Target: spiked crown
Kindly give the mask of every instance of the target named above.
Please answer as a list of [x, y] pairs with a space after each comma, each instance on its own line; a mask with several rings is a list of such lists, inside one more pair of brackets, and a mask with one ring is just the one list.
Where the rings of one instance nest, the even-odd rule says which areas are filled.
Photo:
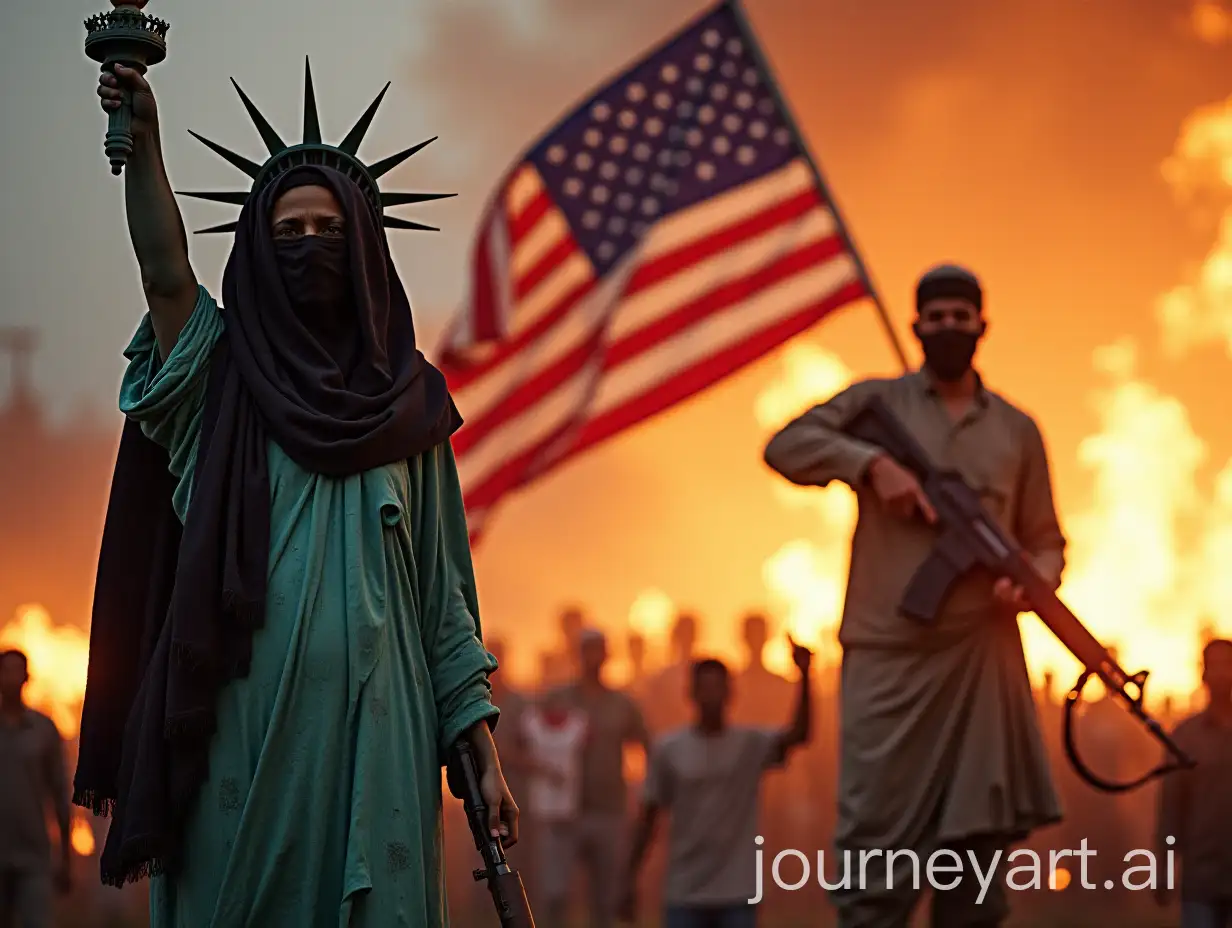
[[[310, 65], [306, 58], [302, 143], [287, 145], [236, 82], [231, 80], [270, 155], [261, 165], [229, 150], [190, 130], [190, 134], [253, 180], [251, 188], [248, 192], [177, 192], [180, 196], [242, 206], [292, 168], [307, 165], [325, 166], [339, 171], [358, 185], [386, 229], [438, 231], [438, 228], [385, 214], [386, 208], [447, 198], [457, 194], [399, 192], [382, 193], [376, 181], [432, 142], [434, 137], [371, 165], [365, 165], [358, 157], [358, 150], [389, 87], [388, 83], [341, 142], [337, 146], [325, 144], [322, 139]], [[197, 231], [197, 234], [226, 233], [236, 230], [238, 220]]]

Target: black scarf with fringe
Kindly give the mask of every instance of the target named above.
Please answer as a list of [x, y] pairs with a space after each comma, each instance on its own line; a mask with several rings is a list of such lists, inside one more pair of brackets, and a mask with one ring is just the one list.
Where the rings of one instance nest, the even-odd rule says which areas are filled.
[[[116, 462], [101, 546], [90, 634], [90, 654], [73, 801], [112, 819], [101, 857], [101, 881], [113, 886], [179, 868], [184, 827], [206, 777], [219, 693], [228, 682], [248, 674], [254, 634], [264, 621], [270, 536], [270, 488], [266, 450], [270, 439], [305, 470], [338, 478], [415, 457], [447, 440], [462, 423], [441, 374], [417, 349], [409, 302], [395, 270], [381, 224], [356, 185], [339, 172], [316, 166], [294, 169], [245, 205], [223, 281], [223, 332], [211, 360], [191, 501], [182, 527], [171, 505], [175, 485], [166, 451], [145, 436], [137, 422], [126, 420]], [[329, 188], [343, 209], [354, 326], [328, 333], [297, 313], [284, 288], [269, 224], [275, 202], [287, 189], [308, 184]]]

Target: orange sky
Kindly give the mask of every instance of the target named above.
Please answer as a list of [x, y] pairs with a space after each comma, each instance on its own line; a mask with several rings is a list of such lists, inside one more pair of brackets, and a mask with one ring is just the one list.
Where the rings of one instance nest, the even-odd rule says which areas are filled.
[[[1038, 416], [1048, 441], [1064, 518], [1087, 507], [1093, 485], [1078, 463], [1079, 442], [1098, 426], [1091, 393], [1102, 382], [1091, 361], [1094, 350], [1125, 335], [1137, 340], [1150, 381], [1182, 399], [1211, 451], [1207, 477], [1232, 453], [1223, 425], [1228, 356], [1217, 346], [1200, 349], [1180, 363], [1159, 356], [1155, 302], [1201, 260], [1213, 242], [1215, 210], [1200, 214], [1178, 203], [1160, 171], [1189, 113], [1232, 94], [1227, 20], [1208, 2], [1200, 38], [1190, 6], [1180, 0], [1031, 0], [841, 3], [836, 0], [747, 0], [748, 10], [904, 338], [913, 279], [922, 268], [939, 260], [961, 260], [984, 277], [991, 328], [980, 365], [993, 386]], [[708, 619], [703, 643], [723, 641], [742, 610], [766, 603], [762, 564], [786, 542], [819, 531], [813, 514], [784, 508], [759, 457], [768, 433], [753, 416], [756, 398], [781, 376], [781, 358], [772, 357], [709, 393], [584, 457], [500, 508], [476, 557], [485, 622], [493, 632], [516, 637], [515, 670], [524, 670], [552, 633], [551, 615], [565, 600], [583, 601], [607, 627], [621, 627], [637, 594], [655, 586]], [[431, 177], [430, 188], [464, 190], [431, 214], [451, 234], [394, 248], [425, 330], [437, 329], [462, 292], [462, 252], [487, 190], [517, 153], [575, 100], [698, 8], [688, 0], [632, 0], [627, 4], [534, 0], [535, 14], [517, 30], [478, 0], [432, 5], [417, 22], [419, 48], [395, 83], [424, 88], [413, 121], [438, 128], [449, 147], [426, 151], [418, 178]], [[892, 371], [894, 361], [869, 305], [851, 306], [802, 339], [833, 351], [858, 376]], [[208, 257], [222, 244], [193, 245]]]
[[[866, 12], [828, 8], [824, 16], [805, 14], [814, 4], [769, 1], [748, 4], [804, 128], [905, 338], [913, 275], [935, 260], [957, 259], [977, 269], [985, 280], [992, 328], [980, 365], [993, 385], [1039, 417], [1049, 443], [1063, 514], [1085, 506], [1091, 482], [1076, 463], [1078, 442], [1097, 425], [1088, 397], [1099, 382], [1091, 361], [1095, 348], [1128, 334], [1147, 346], [1142, 365], [1154, 381], [1182, 397], [1219, 464], [1232, 448], [1219, 429], [1224, 400], [1210, 397], [1209, 385], [1228, 374], [1223, 352], [1200, 352], [1183, 366], [1162, 361], [1150, 348], [1158, 337], [1153, 304], [1210, 246], [1212, 227], [1194, 225], [1163, 182], [1160, 169], [1188, 112], [1232, 92], [1226, 49], [1196, 40], [1182, 6], [1099, 3], [946, 3], [947, 15], [902, 12], [887, 24]], [[789, 512], [773, 498], [774, 481], [759, 462], [766, 434], [752, 415], [756, 396], [779, 375], [779, 359], [771, 358], [723, 386], [571, 465], [503, 508], [477, 556], [485, 615], [496, 630], [543, 633], [543, 619], [565, 598], [591, 603], [599, 622], [617, 628], [640, 590], [654, 586], [705, 614], [714, 644], [727, 637], [741, 610], [766, 602], [761, 565], [786, 540], [818, 531], [809, 512]], [[870, 307], [854, 305], [804, 338], [834, 351], [858, 375], [891, 371], [894, 363]], [[518, 55], [494, 42], [493, 52], [457, 91], [461, 107], [500, 70], [517, 70]], [[501, 101], [517, 108], [513, 90]]]

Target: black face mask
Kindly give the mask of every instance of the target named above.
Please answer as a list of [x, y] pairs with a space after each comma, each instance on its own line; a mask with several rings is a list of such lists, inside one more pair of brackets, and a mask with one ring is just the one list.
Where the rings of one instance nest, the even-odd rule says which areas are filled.
[[965, 331], [948, 328], [921, 335], [917, 327], [916, 334], [920, 340], [924, 353], [927, 367], [940, 381], [950, 383], [957, 381], [969, 370], [981, 333]]
[[336, 323], [342, 320], [351, 303], [350, 281], [347, 242], [342, 239], [325, 238], [315, 235], [306, 235], [295, 239], [274, 241], [278, 265], [288, 299], [306, 323]]

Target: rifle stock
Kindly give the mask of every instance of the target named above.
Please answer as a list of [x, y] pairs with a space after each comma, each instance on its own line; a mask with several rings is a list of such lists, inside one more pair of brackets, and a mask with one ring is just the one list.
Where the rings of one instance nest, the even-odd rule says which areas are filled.
[[[1009, 579], [1021, 588], [1034, 613], [1085, 668], [1065, 702], [1065, 743], [1070, 762], [1082, 778], [1102, 791], [1118, 792], [1134, 788], [1173, 770], [1195, 766], [1145, 708], [1144, 689], [1148, 671], [1129, 674], [1058, 596], [1052, 586], [1033, 565], [1028, 554], [986, 513], [978, 496], [956, 471], [939, 469], [880, 397], [873, 397], [847, 420], [842, 430], [852, 437], [882, 450], [915, 475], [938, 516], [940, 535], [937, 544], [908, 584], [899, 610], [907, 617], [926, 624], [934, 622], [951, 588], [966, 571], [979, 567]], [[1097, 676], [1108, 690], [1152, 735], [1170, 758], [1138, 780], [1117, 784], [1097, 776], [1078, 756], [1072, 735], [1073, 713], [1089, 677]]]
[[464, 736], [455, 743], [447, 770], [447, 780], [451, 793], [462, 800], [473, 839], [483, 861], [483, 867], [473, 870], [475, 882], [486, 881], [502, 928], [536, 928], [519, 872], [508, 865], [501, 840], [489, 834], [488, 819], [488, 808], [481, 791], [479, 774], [472, 747]]

